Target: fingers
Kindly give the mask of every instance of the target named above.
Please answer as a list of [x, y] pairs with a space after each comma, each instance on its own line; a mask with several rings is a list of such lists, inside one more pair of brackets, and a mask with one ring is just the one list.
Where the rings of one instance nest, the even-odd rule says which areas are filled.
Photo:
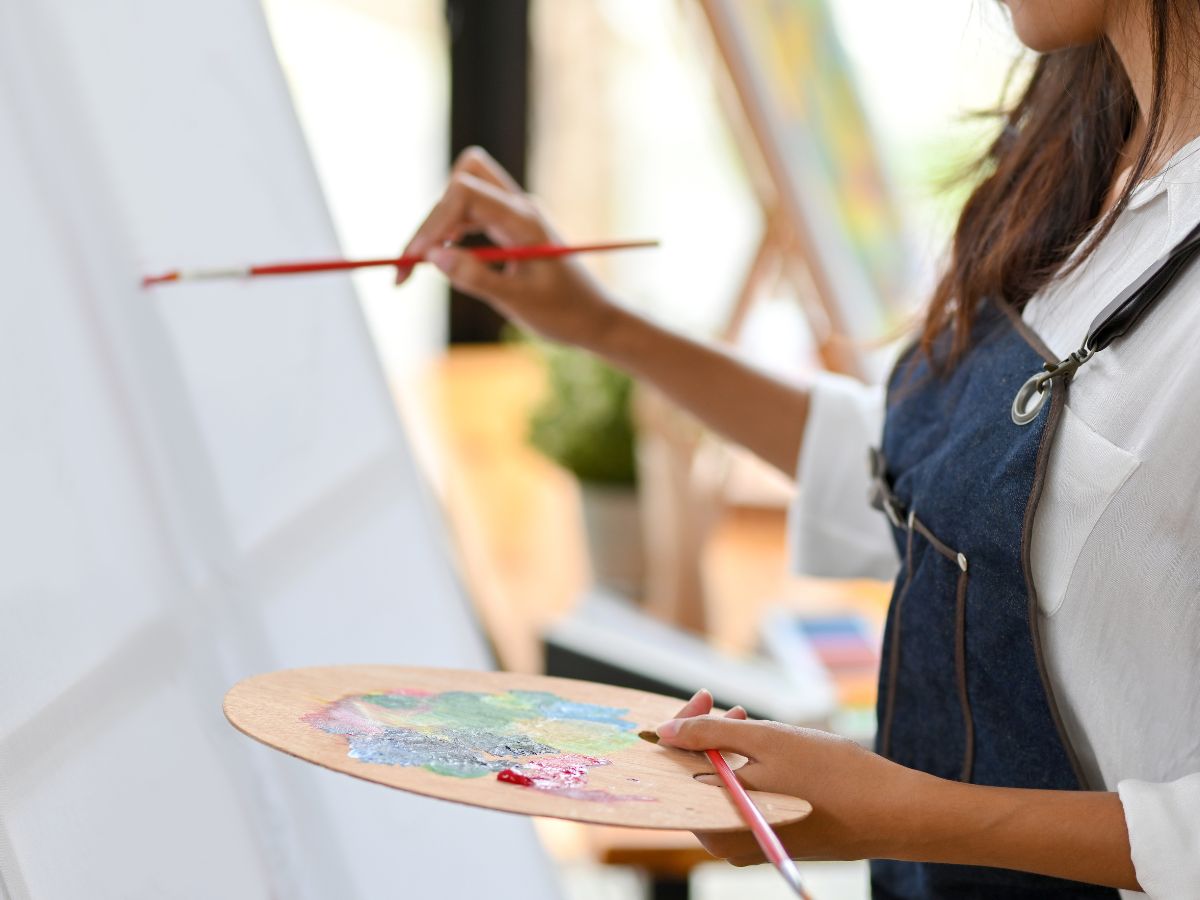
[[[770, 778], [770, 773], [765, 771], [762, 765], [754, 762], [750, 762], [734, 770], [735, 777], [747, 791], [773, 791], [771, 787], [764, 785], [762, 781]], [[695, 774], [694, 780], [705, 784], [724, 789], [724, 783], [718, 774], [714, 773]]]
[[[749, 758], [744, 764], [733, 770], [739, 781], [749, 790], [761, 789], [756, 786], [756, 775], [761, 776], [763, 769], [763, 764]], [[723, 781], [717, 773], [706, 773], [693, 776], [699, 782], [720, 787], [724, 786]], [[746, 711], [739, 706], [732, 709], [725, 714], [725, 719], [746, 719]]]
[[[444, 195], [435, 205], [404, 250], [402, 255], [425, 255], [431, 250], [472, 231], [483, 231], [496, 245], [507, 246], [536, 243], [545, 237], [532, 206], [521, 194], [508, 191], [470, 171], [460, 170], [453, 175]], [[402, 283], [410, 270], [400, 269], [396, 283]]]
[[[674, 716], [678, 719], [707, 715], [713, 711], [714, 705], [713, 697], [707, 689], [700, 688]], [[739, 704], [724, 713], [725, 718], [742, 719], [748, 719], [747, 711]]]
[[696, 837], [709, 853], [734, 865], [740, 866], [764, 862], [763, 852], [749, 831], [740, 831], [736, 832], [706, 833], [695, 833]]
[[[761, 763], [750, 761], [734, 770], [735, 777], [748, 791], [771, 790], [771, 787], [764, 786], [764, 782], [769, 780], [770, 774]], [[695, 774], [694, 779], [702, 783], [719, 787], [725, 787], [719, 775], [714, 773]]]
[[684, 749], [700, 751], [711, 749], [730, 750], [752, 759], [758, 758], [758, 751], [769, 734], [763, 723], [752, 722], [739, 718], [703, 716], [671, 720], [658, 727], [657, 732], [662, 743]]
[[440, 269], [458, 290], [474, 296], [488, 298], [493, 297], [502, 291], [504, 275], [478, 259], [467, 250], [439, 247], [428, 252], [428, 259]]
[[520, 196], [515, 196], [468, 172], [461, 172], [454, 175], [442, 199], [435, 206], [410, 243], [406, 253], [422, 254], [467, 229], [483, 231], [496, 243], [502, 246], [535, 242], [540, 236], [536, 221], [530, 214], [530, 209]]
[[[677, 719], [708, 715], [712, 710], [713, 701], [711, 696], [707, 690], [701, 688], [676, 716]], [[748, 716], [746, 710], [738, 704], [723, 714], [725, 719], [746, 720]], [[717, 774], [703, 774], [695, 776], [696, 780], [706, 784], [722, 786], [722, 782]]]
[[676, 715], [677, 719], [706, 715], [712, 711], [713, 705], [713, 697], [707, 690], [702, 688], [695, 693], [679, 711]]
[[457, 158], [452, 171], [468, 172], [507, 192], [520, 194], [523, 190], [507, 171], [489, 154], [482, 147], [474, 146], [465, 149]]

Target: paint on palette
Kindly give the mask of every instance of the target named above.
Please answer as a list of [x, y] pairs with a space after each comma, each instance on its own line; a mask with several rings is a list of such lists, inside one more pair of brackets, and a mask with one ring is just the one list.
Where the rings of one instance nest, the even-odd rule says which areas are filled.
[[654, 798], [619, 794], [587, 788], [587, 769], [611, 764], [603, 755], [636, 744], [636, 724], [625, 718], [626, 709], [572, 701], [549, 692], [512, 690], [501, 693], [451, 691], [438, 693], [418, 690], [400, 690], [346, 696], [302, 717], [305, 722], [328, 733], [346, 736], [349, 757], [371, 763], [423, 768], [444, 776], [475, 778], [493, 774], [502, 781], [577, 800], [612, 801], [650, 800]]
[[532, 760], [503, 770], [496, 775], [498, 780], [553, 793], [571, 799], [594, 801], [650, 801], [655, 798], [635, 795], [620, 795], [601, 790], [586, 788], [588, 768], [610, 764], [609, 760], [575, 754]]

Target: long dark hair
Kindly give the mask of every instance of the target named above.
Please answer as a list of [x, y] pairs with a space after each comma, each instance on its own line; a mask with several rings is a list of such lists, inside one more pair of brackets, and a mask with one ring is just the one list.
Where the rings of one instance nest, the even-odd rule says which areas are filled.
[[[1020, 309], [1034, 294], [1084, 261], [1108, 232], [1147, 171], [1162, 137], [1168, 66], [1168, 43], [1173, 29], [1172, 0], [1148, 0], [1152, 17], [1153, 103], [1147, 114], [1147, 132], [1120, 197], [1107, 214], [1102, 209], [1139, 116], [1137, 101], [1124, 69], [1107, 37], [1093, 44], [1046, 53], [1037, 60], [1023, 91], [1013, 104], [992, 112], [1001, 120], [1001, 132], [965, 175], [980, 181], [963, 208], [953, 238], [949, 262], [934, 291], [919, 343], [938, 369], [952, 368], [969, 347], [970, 331], [978, 301], [985, 296]], [[934, 344], [948, 329], [952, 334], [947, 355], [942, 347], [934, 360]], [[1095, 232], [1068, 267], [1064, 265], [1094, 227]]]

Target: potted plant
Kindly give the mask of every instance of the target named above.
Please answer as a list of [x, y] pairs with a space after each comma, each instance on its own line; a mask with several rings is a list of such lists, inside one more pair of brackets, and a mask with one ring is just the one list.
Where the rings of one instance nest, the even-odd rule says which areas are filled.
[[636, 440], [631, 407], [633, 380], [586, 351], [540, 341], [534, 342], [546, 362], [549, 394], [531, 416], [529, 437], [534, 447], [578, 478], [593, 574], [596, 583], [636, 600], [642, 595], [644, 573], [642, 530], [637, 494]]

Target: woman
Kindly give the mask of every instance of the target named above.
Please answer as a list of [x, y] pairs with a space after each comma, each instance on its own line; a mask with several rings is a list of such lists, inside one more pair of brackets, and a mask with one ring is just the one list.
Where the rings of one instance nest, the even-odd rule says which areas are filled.
[[[833, 574], [899, 573], [885, 638], [877, 754], [825, 733], [711, 714], [712, 698], [702, 691], [658, 731], [665, 742], [689, 749], [721, 747], [751, 758], [739, 775], [749, 787], [806, 797], [815, 812], [780, 833], [795, 858], [870, 858], [876, 898], [1115, 898], [1120, 888], [1164, 898], [1200, 897], [1200, 552], [1200, 474], [1194, 460], [1200, 368], [1192, 336], [1200, 333], [1200, 270], [1183, 250], [1140, 291], [1138, 276], [1200, 224], [1200, 62], [1191, 54], [1200, 7], [1192, 0], [1007, 0], [1017, 34], [1040, 55], [1033, 76], [980, 165], [980, 179], [958, 223], [949, 265], [933, 296], [920, 339], [891, 377], [885, 415], [879, 390], [823, 374], [803, 388], [781, 384], [715, 349], [676, 336], [622, 309], [574, 262], [521, 264], [497, 273], [444, 243], [476, 230], [507, 246], [553, 240], [553, 231], [531, 200], [481, 151], [463, 154], [448, 188], [405, 252], [426, 253], [453, 282], [548, 337], [582, 345], [653, 383], [715, 428], [787, 472], [800, 460], [796, 537], [806, 569]], [[712, 853], [740, 864], [761, 859], [748, 833], [700, 836]], [[888, 519], [871, 520], [862, 499], [869, 480]], [[846, 446], [878, 444], [870, 475]]]

